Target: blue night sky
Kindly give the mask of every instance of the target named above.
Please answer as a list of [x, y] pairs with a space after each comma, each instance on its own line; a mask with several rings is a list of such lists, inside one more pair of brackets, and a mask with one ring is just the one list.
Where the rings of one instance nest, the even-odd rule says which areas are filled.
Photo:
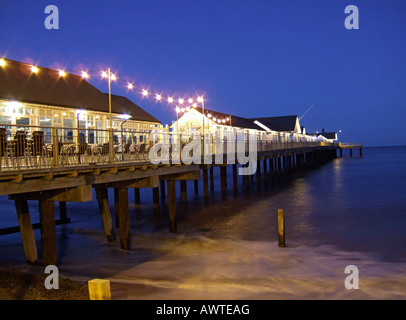
[[[0, 55], [10, 59], [33, 63], [46, 67], [63, 67], [70, 71], [85, 66], [90, 70], [100, 70], [109, 66], [121, 77], [131, 79], [139, 86], [149, 87], [151, 91], [176, 97], [205, 94], [207, 108], [244, 117], [291, 115], [301, 116], [311, 105], [316, 104], [300, 122], [309, 132], [320, 131], [323, 125], [327, 131], [343, 130], [339, 137], [343, 142], [364, 142], [365, 146], [406, 145], [404, 129], [406, 114], [406, 2], [402, 0], [307, 0], [262, 1], [256, 0], [153, 0], [116, 1], [96, 0], [54, 0], [40, 1], [0, 0]], [[155, 103], [153, 98], [143, 99], [139, 92], [128, 92], [124, 84], [113, 84], [113, 93], [126, 96], [166, 124], [177, 118], [174, 107], [165, 103]], [[344, 27], [345, 7], [351, 4], [359, 7], [359, 30], [348, 30]], [[59, 30], [48, 30], [44, 27], [45, 7], [52, 4], [59, 8]], [[106, 81], [93, 77], [90, 82], [104, 92], [108, 90]]]

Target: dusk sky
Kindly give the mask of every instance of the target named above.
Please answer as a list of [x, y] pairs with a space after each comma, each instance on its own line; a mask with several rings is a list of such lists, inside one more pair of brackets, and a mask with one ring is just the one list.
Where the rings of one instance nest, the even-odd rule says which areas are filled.
[[[323, 125], [326, 131], [342, 131], [338, 138], [344, 142], [363, 142], [365, 146], [405, 145], [406, 93], [406, 2], [402, 0], [307, 0], [287, 0], [283, 1], [247, 0], [153, 0], [116, 1], [96, 0], [51, 0], [43, 1], [0, 0], [0, 56], [41, 66], [79, 70], [84, 67], [89, 70], [102, 70], [109, 66], [122, 78], [130, 79], [137, 85], [165, 95], [188, 98], [204, 94], [206, 99], [205, 108], [249, 118], [286, 115], [303, 115], [310, 106], [315, 105], [301, 120], [308, 132], [320, 131]], [[173, 106], [166, 103], [155, 103], [153, 98], [143, 99], [139, 91], [129, 92], [123, 83], [113, 84], [112, 93], [126, 96], [165, 124], [169, 124], [177, 117]], [[59, 8], [59, 30], [47, 30], [44, 25], [46, 6], [53, 4]], [[347, 30], [343, 24], [347, 16], [344, 12], [347, 5], [356, 5], [359, 10], [359, 30]], [[94, 75], [88, 81], [104, 92], [108, 91], [107, 82]]]

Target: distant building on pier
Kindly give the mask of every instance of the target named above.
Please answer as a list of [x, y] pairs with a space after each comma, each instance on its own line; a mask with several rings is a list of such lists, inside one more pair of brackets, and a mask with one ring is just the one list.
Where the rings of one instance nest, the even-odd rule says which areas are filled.
[[312, 141], [312, 137], [303, 133], [297, 116], [266, 117], [262, 118], [245, 118], [208, 109], [204, 109], [204, 115], [201, 108], [186, 107], [178, 110], [177, 115], [177, 120], [170, 126], [173, 131], [183, 132], [189, 129], [193, 129], [202, 131], [203, 125], [206, 133], [217, 134], [223, 135], [229, 132], [244, 132], [246, 136], [253, 135], [257, 135], [259, 140], [266, 141], [276, 141], [280, 142], [295, 141]]
[[323, 126], [321, 133], [318, 132], [310, 134], [309, 135], [313, 137], [317, 140], [320, 141], [320, 140], [323, 141], [329, 142], [331, 143], [338, 142], [338, 137], [337, 132], [325, 132], [325, 130]]

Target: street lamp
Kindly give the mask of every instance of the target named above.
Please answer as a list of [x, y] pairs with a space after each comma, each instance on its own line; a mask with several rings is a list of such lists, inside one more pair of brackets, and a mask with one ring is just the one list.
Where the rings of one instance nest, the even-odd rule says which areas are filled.
[[204, 103], [204, 97], [202, 94], [202, 96], [197, 98], [197, 101], [201, 103], [202, 107], [203, 121], [203, 149], [202, 147], [203, 151], [203, 156], [205, 156], [205, 120]]
[[112, 118], [112, 112], [111, 107], [112, 109], [111, 102], [111, 83], [112, 77], [111, 70], [112, 69], [108, 68], [108, 77], [109, 97], [109, 120], [110, 124], [109, 131], [109, 158], [108, 163], [111, 164], [114, 162], [113, 145], [113, 137]]

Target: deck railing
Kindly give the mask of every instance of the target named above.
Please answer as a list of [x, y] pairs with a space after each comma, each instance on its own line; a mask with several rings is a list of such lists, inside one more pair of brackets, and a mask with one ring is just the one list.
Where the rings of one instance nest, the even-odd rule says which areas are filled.
[[[151, 149], [159, 155], [164, 152], [168, 153], [168, 159], [170, 163], [176, 158], [177, 162], [183, 150], [188, 144], [200, 147], [201, 156], [210, 155], [214, 157], [220, 153], [221, 156], [239, 152], [237, 142], [229, 138], [218, 139], [214, 134], [206, 134], [205, 141], [194, 133], [181, 133], [161, 131], [113, 131], [113, 144], [109, 143], [110, 130], [104, 130], [84, 128], [71, 128], [0, 124], [0, 171], [12, 171], [19, 170], [81, 166], [126, 163], [140, 163], [151, 162], [150, 155]], [[285, 138], [285, 141], [260, 140], [244, 141], [244, 152], [248, 155], [249, 150], [260, 153], [326, 145], [326, 142], [308, 141], [298, 141]], [[158, 146], [168, 146], [160, 149], [154, 148]], [[190, 152], [195, 149], [191, 146]]]

